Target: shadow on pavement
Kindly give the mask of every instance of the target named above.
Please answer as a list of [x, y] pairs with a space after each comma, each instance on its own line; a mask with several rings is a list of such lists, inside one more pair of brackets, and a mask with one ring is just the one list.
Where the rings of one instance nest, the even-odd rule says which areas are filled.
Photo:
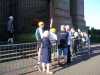
[[[59, 71], [67, 68], [82, 62], [82, 61], [86, 61], [89, 60], [89, 59], [94, 57], [100, 55], [100, 46], [95, 46], [90, 48], [92, 49], [90, 50], [91, 52], [90, 56], [89, 53], [87, 51], [83, 50], [79, 53], [78, 52], [77, 56], [72, 57], [72, 63], [68, 65], [60, 66], [55, 63], [55, 65], [54, 63], [51, 69], [52, 71], [53, 69], [54, 74]], [[31, 67], [35, 65], [29, 65], [31, 66], [27, 65], [29, 66], [18, 69], [21, 71], [23, 69], [30, 68], [32, 69], [28, 71], [24, 71], [24, 73], [20, 73], [19, 75], [29, 75], [34, 73], [38, 71], [37, 70], [33, 70], [33, 67]], [[39, 75], [43, 75], [45, 74], [41, 74], [41, 72], [40, 71]], [[0, 75], [2, 75], [1, 73]], [[4, 75], [4, 74], [3, 73], [3, 75]]]
[[[83, 62], [81, 61], [85, 61], [89, 60], [89, 59], [94, 57], [100, 55], [100, 46], [94, 46], [96, 47], [91, 47], [90, 50], [90, 56], [89, 53], [87, 51], [76, 54], [78, 55], [74, 57], [73, 56], [72, 63], [68, 65], [69, 64], [61, 66], [60, 67], [62, 67], [55, 70], [54, 71], [55, 74], [56, 72], [64, 69], [77, 64]], [[54, 69], [60, 66], [58, 66], [54, 65], [52, 69]]]

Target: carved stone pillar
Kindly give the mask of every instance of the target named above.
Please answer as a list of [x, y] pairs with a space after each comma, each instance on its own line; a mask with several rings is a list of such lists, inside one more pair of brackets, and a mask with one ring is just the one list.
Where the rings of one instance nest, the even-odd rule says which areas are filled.
[[72, 25], [72, 22], [70, 14], [70, 0], [53, 0], [53, 10], [54, 22], [58, 29], [59, 31], [60, 29], [60, 25], [67, 24]]
[[84, 0], [69, 0], [71, 1], [70, 5], [71, 9], [71, 13], [73, 25], [76, 29], [79, 28], [82, 30], [86, 29], [85, 28], [85, 24], [84, 15]]

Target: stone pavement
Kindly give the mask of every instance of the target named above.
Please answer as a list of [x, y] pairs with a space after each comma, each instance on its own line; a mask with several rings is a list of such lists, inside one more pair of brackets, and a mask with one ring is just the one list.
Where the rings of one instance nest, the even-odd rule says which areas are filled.
[[[97, 56], [96, 56], [92, 58], [88, 59], [90, 60], [83, 61], [80, 63], [67, 67], [59, 67], [56, 69], [52, 71], [55, 71], [54, 75], [100, 75], [100, 55], [99, 55]], [[45, 73], [33, 72], [35, 73], [25, 74], [28, 75], [47, 75]]]
[[[54, 62], [52, 63], [53, 67], [52, 65], [51, 70], [55, 73], [52, 75], [100, 75], [100, 64], [99, 66], [100, 62], [100, 45], [93, 45], [93, 47], [91, 49], [91, 54], [90, 58], [87, 52], [83, 52], [79, 53], [76, 57], [73, 57], [72, 62], [72, 64], [64, 66], [60, 66], [55, 63], [57, 62]], [[46, 75], [48, 74], [36, 71], [33, 69], [33, 65], [31, 64], [36, 63], [36, 60], [33, 60], [33, 62], [31, 58], [27, 58], [27, 59], [16, 60], [9, 62], [4, 63], [0, 63], [0, 75]]]

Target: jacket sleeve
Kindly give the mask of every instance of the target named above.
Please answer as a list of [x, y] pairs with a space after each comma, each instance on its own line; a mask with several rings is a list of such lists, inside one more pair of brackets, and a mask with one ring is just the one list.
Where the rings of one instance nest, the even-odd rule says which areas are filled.
[[38, 34], [38, 30], [37, 28], [35, 34], [36, 40], [39, 40]]

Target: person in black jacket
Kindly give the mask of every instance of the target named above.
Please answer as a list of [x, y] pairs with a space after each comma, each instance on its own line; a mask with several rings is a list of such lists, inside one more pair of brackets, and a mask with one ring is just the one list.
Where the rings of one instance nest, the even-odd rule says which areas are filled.
[[71, 49], [72, 39], [72, 35], [70, 30], [70, 26], [68, 25], [65, 26], [66, 30], [66, 33], [68, 33], [68, 49], [67, 60], [67, 64], [70, 64], [71, 62]]
[[[61, 29], [61, 33], [59, 34], [59, 38], [58, 51], [58, 64], [66, 64], [67, 62], [68, 47], [67, 43], [68, 41], [68, 32], [67, 34], [65, 28], [62, 24]], [[64, 60], [62, 63], [61, 58], [61, 56], [63, 52]]]

